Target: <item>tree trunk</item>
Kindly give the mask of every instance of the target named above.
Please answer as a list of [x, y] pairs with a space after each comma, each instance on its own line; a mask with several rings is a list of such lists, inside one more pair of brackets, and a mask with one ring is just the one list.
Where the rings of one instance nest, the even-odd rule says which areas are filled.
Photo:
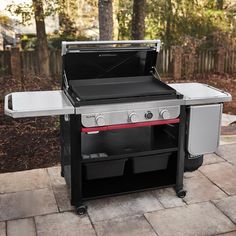
[[31, 0], [33, 1], [35, 20], [36, 25], [37, 43], [36, 47], [38, 58], [39, 74], [47, 77], [50, 75], [49, 68], [49, 53], [48, 48], [47, 37], [45, 27], [44, 17], [43, 4], [42, 0]]
[[165, 43], [167, 48], [171, 47], [170, 46], [171, 40], [171, 26], [172, 10], [172, 2], [171, 0], [167, 0], [166, 3], [166, 22]]
[[133, 3], [133, 7], [132, 24], [132, 30], [131, 35], [133, 39], [144, 39], [145, 33], [145, 10], [146, 0], [134, 0]]
[[217, 10], [223, 10], [224, 1], [222, 0], [217, 0], [216, 2], [216, 6]]
[[99, 32], [100, 40], [112, 40], [113, 38], [113, 11], [112, 0], [100, 0], [98, 1], [99, 17]]

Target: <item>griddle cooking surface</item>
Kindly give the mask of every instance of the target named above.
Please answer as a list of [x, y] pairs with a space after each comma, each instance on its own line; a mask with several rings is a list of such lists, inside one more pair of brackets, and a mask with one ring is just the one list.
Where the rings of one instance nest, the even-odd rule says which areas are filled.
[[86, 101], [106, 99], [131, 98], [129, 97], [142, 97], [160, 95], [171, 95], [176, 94], [176, 91], [167, 85], [152, 76], [140, 76], [138, 77], [126, 77], [108, 78], [100, 79], [78, 80], [70, 80], [69, 82], [72, 90], [75, 94], [82, 101]]

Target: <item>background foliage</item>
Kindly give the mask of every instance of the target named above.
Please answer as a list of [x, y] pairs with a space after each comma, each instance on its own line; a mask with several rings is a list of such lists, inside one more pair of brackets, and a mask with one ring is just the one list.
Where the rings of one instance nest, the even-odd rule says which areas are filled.
[[[227, 9], [230, 2], [224, 1], [223, 3], [223, 7], [219, 7], [218, 1], [212, 0], [147, 0], [145, 11], [146, 11], [146, 17], [145, 21], [146, 31], [145, 38], [160, 38], [166, 47], [173, 45], [183, 45], [185, 37], [190, 37], [198, 39], [206, 38], [210, 40], [217, 36], [225, 37], [225, 34], [235, 35], [235, 21], [236, 11]], [[119, 10], [117, 17], [119, 24], [119, 39], [126, 39], [130, 38], [132, 14], [132, 2], [125, 0], [119, 0]]]

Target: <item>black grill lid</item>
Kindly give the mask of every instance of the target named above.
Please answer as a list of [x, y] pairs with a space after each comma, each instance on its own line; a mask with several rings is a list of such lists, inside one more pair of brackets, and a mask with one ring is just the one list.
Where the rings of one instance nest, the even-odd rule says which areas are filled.
[[71, 50], [63, 56], [63, 64], [64, 70], [66, 74], [68, 82], [71, 80], [98, 79], [108, 78], [115, 77], [127, 77], [149, 75], [152, 67], [156, 65], [156, 61], [158, 52], [154, 48], [150, 47], [144, 47], [136, 48], [128, 47], [126, 48], [105, 48], [91, 49]]
[[153, 76], [153, 67], [155, 67], [158, 53], [157, 47], [145, 46], [111, 47], [106, 47], [99, 45], [93, 48], [80, 48], [82, 47], [69, 48], [63, 56], [63, 72], [66, 90], [67, 93], [75, 105], [85, 105], [110, 103], [143, 101], [154, 100], [173, 99], [180, 98], [180, 97], [175, 90]]

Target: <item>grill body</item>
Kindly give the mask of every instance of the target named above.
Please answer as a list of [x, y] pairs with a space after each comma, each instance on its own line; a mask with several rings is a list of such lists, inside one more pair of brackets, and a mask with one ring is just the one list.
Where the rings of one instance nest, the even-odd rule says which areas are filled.
[[191, 83], [167, 84], [161, 81], [158, 71], [158, 62], [157, 58], [160, 47], [160, 40], [141, 40], [137, 41], [109, 41], [87, 42], [62, 42], [62, 75], [61, 90], [53, 91], [19, 92], [9, 94], [5, 96], [4, 110], [6, 115], [16, 118], [60, 115], [61, 146], [61, 174], [65, 179], [68, 186], [72, 205], [76, 206], [79, 214], [85, 213], [86, 209], [83, 202], [92, 199], [172, 186], [179, 197], [184, 197], [186, 192], [183, 188], [183, 171], [192, 171], [201, 166], [204, 154], [215, 152], [219, 144], [220, 126], [223, 103], [232, 99], [230, 94], [205, 84]]

